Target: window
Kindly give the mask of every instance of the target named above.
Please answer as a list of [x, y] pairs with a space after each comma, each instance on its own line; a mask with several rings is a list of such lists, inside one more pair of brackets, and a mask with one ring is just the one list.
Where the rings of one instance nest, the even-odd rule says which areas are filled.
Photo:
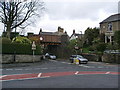
[[108, 23], [108, 31], [112, 31], [112, 23]]

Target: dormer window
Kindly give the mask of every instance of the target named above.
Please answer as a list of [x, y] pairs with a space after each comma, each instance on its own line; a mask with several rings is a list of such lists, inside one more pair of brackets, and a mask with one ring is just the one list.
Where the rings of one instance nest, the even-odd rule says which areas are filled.
[[108, 31], [112, 31], [112, 23], [108, 23]]

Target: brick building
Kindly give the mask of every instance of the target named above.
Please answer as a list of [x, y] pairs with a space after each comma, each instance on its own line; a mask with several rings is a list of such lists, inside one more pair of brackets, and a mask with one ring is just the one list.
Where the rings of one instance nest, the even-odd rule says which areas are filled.
[[64, 29], [60, 27], [58, 27], [58, 31], [54, 32], [43, 32], [42, 28], [41, 30], [40, 28], [39, 34], [28, 33], [28, 38], [35, 41], [37, 43], [35, 44], [40, 44], [42, 47], [46, 49], [45, 53], [46, 52], [54, 53], [59, 49], [57, 48], [61, 46], [62, 48], [64, 46], [67, 41], [68, 43], [69, 37], [67, 33], [68, 32], [64, 32]]

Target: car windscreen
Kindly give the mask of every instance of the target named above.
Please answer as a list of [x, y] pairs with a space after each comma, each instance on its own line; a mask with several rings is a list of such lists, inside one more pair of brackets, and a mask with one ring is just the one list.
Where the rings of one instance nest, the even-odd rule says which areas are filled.
[[55, 54], [48, 54], [53, 56]]
[[72, 58], [76, 58], [76, 56], [71, 56]]

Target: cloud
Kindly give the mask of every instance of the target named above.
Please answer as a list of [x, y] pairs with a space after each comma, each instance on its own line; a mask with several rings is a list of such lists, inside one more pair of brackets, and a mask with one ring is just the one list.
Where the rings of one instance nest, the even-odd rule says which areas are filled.
[[103, 9], [108, 13], [115, 13], [117, 12], [118, 4], [115, 2], [47, 2], [46, 5], [47, 10], [50, 17], [50, 19], [56, 20], [67, 19], [86, 19], [86, 18], [88, 19], [95, 20], [99, 19], [99, 12], [102, 8]]
[[118, 3], [116, 2], [65, 2], [61, 1], [63, 2], [46, 2], [46, 13], [43, 18], [42, 16], [40, 23], [39, 21], [37, 29], [38, 28], [43, 28], [44, 31], [57, 31], [57, 27], [60, 26], [63, 28], [68, 32], [69, 36], [72, 34], [73, 29], [76, 29], [76, 32], [83, 31], [83, 34], [87, 27], [99, 27], [99, 23], [108, 17], [113, 14], [116, 14], [118, 11]]
[[75, 0], [44, 0], [45, 2], [45, 6], [46, 8], [44, 16], [42, 16], [38, 21], [34, 21], [38, 24], [34, 25], [30, 25], [30, 26], [26, 28], [26, 31], [31, 32], [33, 32], [37, 34], [39, 33], [40, 28], [43, 28], [43, 31], [50, 31], [54, 32], [57, 31], [57, 27], [60, 26], [66, 30], [69, 35], [69, 37], [72, 33], [73, 29], [76, 29], [76, 32], [79, 33], [79, 31], [85, 31], [87, 27], [99, 27], [99, 23], [111, 15], [118, 13], [118, 9], [120, 12], [120, 5], [118, 5], [118, 1], [120, 0], [96, 0], [98, 1], [94, 0]]

